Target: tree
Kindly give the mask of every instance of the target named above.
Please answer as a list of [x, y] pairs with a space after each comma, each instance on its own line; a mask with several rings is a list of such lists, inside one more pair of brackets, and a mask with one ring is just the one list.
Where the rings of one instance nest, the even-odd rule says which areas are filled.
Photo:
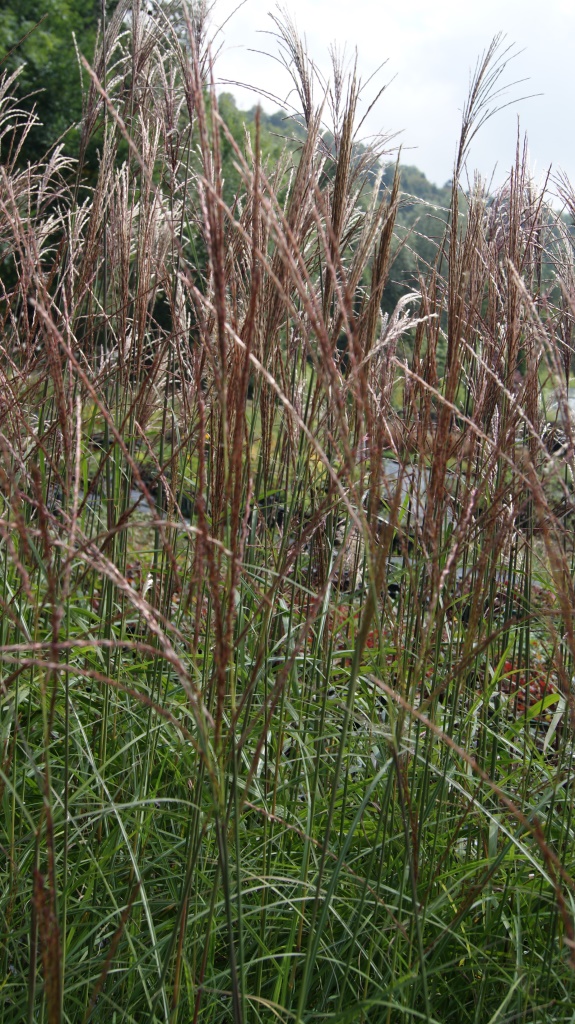
[[[79, 50], [91, 61], [102, 12], [101, 0], [4, 0], [0, 29], [0, 53], [1, 69], [10, 72], [22, 66], [16, 89], [22, 106], [30, 111], [35, 110], [40, 122], [30, 133], [22, 154], [24, 161], [38, 159], [63, 135], [65, 150], [73, 156], [77, 152], [79, 137], [78, 125], [82, 116], [82, 75], [76, 56], [74, 37]], [[116, 5], [107, 1], [106, 6], [109, 12]]]

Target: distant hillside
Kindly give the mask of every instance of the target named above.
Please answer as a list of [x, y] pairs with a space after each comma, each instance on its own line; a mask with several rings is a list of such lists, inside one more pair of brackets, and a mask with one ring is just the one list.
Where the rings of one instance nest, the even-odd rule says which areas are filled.
[[[451, 195], [450, 182], [440, 188], [428, 180], [424, 173], [415, 166], [400, 165], [402, 199], [396, 223], [396, 257], [389, 282], [382, 300], [383, 309], [391, 312], [402, 294], [417, 287], [419, 274], [433, 263], [443, 237]], [[260, 110], [260, 142], [263, 159], [273, 162], [278, 159], [286, 144], [293, 146], [294, 152], [305, 137], [305, 128], [296, 118], [280, 110], [272, 114]], [[248, 110], [239, 109], [231, 93], [222, 93], [218, 100], [220, 113], [234, 138], [241, 147], [245, 144], [245, 132], [249, 132], [252, 142], [255, 138], [255, 122], [257, 105]], [[225, 172], [225, 194], [228, 201], [232, 200], [239, 181], [238, 173], [233, 166], [232, 146], [224, 143], [223, 156]], [[396, 165], [390, 163], [384, 169], [380, 187], [382, 192], [391, 186]], [[326, 134], [326, 144], [330, 146], [330, 138]]]
[[[402, 292], [418, 287], [418, 274], [425, 271], [435, 262], [438, 249], [443, 240], [451, 198], [451, 182], [440, 188], [429, 181], [422, 171], [412, 165], [400, 165], [402, 199], [396, 223], [397, 244], [399, 249], [392, 271], [390, 284], [386, 290], [383, 302], [385, 309], [393, 308]], [[389, 187], [393, 181], [394, 165], [388, 165], [384, 171], [382, 187]]]

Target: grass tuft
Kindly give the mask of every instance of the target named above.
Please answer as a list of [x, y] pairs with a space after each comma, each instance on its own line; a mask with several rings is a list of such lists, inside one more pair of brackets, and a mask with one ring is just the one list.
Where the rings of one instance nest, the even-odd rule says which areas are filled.
[[[17, 154], [32, 123], [13, 100], [14, 75], [0, 84], [0, 318], [0, 730], [1, 1022], [334, 1022], [563, 1022], [573, 1019], [575, 948], [573, 798], [574, 661], [572, 332], [575, 299], [572, 224], [531, 181], [521, 147], [505, 185], [493, 196], [478, 179], [466, 190], [461, 183], [470, 139], [496, 105], [507, 56], [497, 39], [478, 64], [464, 112], [448, 225], [418, 283], [389, 316], [380, 307], [398, 249], [393, 231], [402, 193], [399, 164], [389, 189], [380, 188], [380, 153], [357, 145], [359, 78], [336, 57], [327, 105], [314, 99], [315, 70], [291, 21], [275, 18], [282, 59], [294, 76], [305, 131], [272, 166], [262, 158], [259, 118], [242, 148], [221, 118], [214, 92], [204, 8], [149, 15], [120, 4], [100, 40], [86, 96], [81, 155], [75, 165], [56, 146], [43, 162], [21, 169]], [[82, 154], [100, 132], [98, 179], [86, 180]], [[239, 188], [230, 202], [225, 186], [224, 153], [231, 153]], [[575, 194], [564, 179], [559, 194], [572, 220]]]

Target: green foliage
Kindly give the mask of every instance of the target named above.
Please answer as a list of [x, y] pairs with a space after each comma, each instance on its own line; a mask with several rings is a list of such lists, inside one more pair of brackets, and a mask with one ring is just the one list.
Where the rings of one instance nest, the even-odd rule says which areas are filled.
[[[66, 152], [76, 156], [79, 138], [78, 128], [69, 131], [72, 125], [78, 125], [82, 117], [82, 92], [87, 80], [79, 67], [73, 40], [74, 35], [79, 50], [91, 63], [102, 10], [101, 0], [4, 0], [0, 22], [0, 60], [8, 55], [0, 67], [9, 71], [24, 66], [18, 81], [18, 95], [26, 110], [36, 109], [40, 124], [32, 129], [23, 153], [23, 159], [36, 160], [64, 134]], [[109, 13], [117, 5], [113, 2], [106, 5]]]

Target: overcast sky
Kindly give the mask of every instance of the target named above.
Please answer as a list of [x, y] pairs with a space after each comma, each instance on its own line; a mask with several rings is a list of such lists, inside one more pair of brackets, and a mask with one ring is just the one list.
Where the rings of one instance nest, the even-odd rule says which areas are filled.
[[[365, 125], [361, 135], [398, 132], [403, 149], [402, 162], [418, 165], [432, 181], [442, 185], [451, 176], [458, 134], [471, 71], [495, 34], [502, 31], [518, 55], [509, 63], [503, 80], [509, 84], [519, 79], [528, 80], [511, 88], [505, 101], [531, 94], [542, 94], [511, 105], [482, 129], [471, 150], [468, 171], [479, 170], [484, 177], [501, 181], [513, 161], [519, 116], [521, 133], [527, 133], [531, 167], [537, 179], [552, 165], [552, 172], [566, 172], [575, 184], [574, 78], [575, 46], [575, 2], [571, 0], [450, 0], [411, 0], [407, 3], [383, 3], [379, 0], [288, 0], [283, 4], [293, 17], [301, 34], [306, 36], [308, 51], [321, 69], [328, 69], [330, 44], [335, 43], [351, 57], [357, 47], [359, 75], [365, 82], [383, 60], [387, 63], [362, 94], [364, 111], [382, 84], [390, 83]], [[277, 9], [271, 0], [247, 0], [223, 29], [223, 46], [215, 69], [220, 79], [240, 80], [287, 99], [290, 87], [288, 77], [274, 58], [278, 51], [269, 14]], [[214, 25], [219, 25], [238, 2], [218, 0], [212, 16]], [[242, 107], [253, 106], [254, 94], [228, 87]], [[264, 50], [273, 56], [261, 56], [252, 50]], [[266, 110], [276, 105], [264, 102]]]

